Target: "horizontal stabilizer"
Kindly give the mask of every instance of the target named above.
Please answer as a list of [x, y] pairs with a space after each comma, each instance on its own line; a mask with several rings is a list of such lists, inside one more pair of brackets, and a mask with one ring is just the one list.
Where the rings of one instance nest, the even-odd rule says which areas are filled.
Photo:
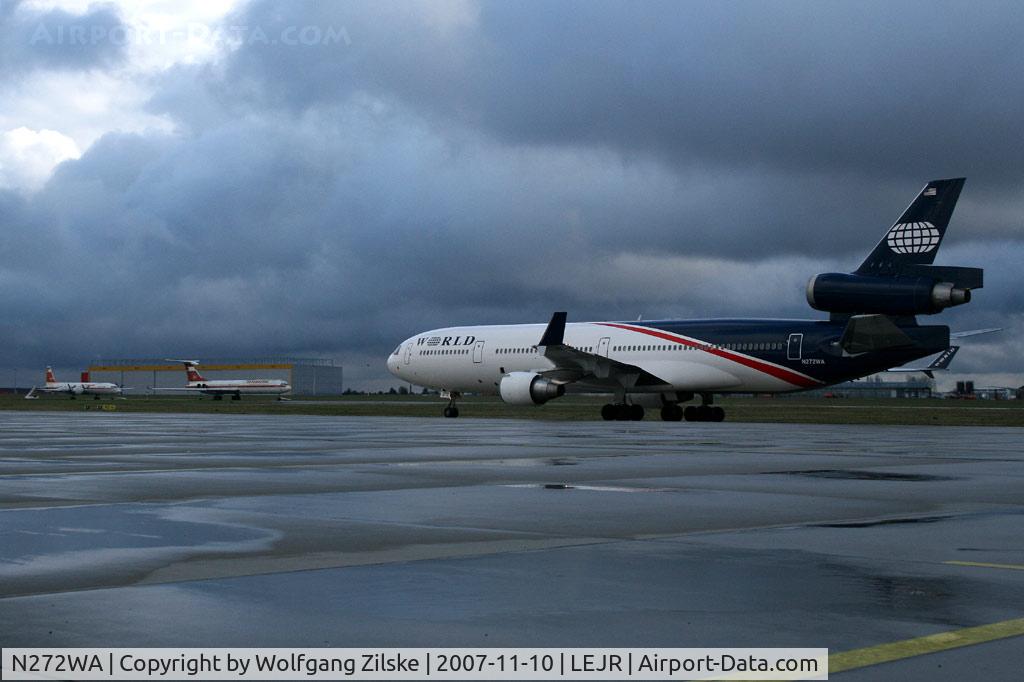
[[850, 318], [840, 340], [840, 345], [846, 353], [854, 354], [915, 345], [914, 341], [887, 316], [883, 315], [855, 315]]

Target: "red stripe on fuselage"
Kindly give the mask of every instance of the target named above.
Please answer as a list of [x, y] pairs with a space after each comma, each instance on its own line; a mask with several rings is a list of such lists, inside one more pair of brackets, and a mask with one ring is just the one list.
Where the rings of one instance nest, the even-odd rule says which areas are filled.
[[711, 345], [688, 340], [667, 332], [646, 328], [614, 323], [597, 323], [603, 325], [641, 333], [695, 348], [765, 373], [787, 382], [803, 388], [809, 388], [818, 386], [824, 383], [790, 370], [772, 365], [754, 358], [729, 352]]

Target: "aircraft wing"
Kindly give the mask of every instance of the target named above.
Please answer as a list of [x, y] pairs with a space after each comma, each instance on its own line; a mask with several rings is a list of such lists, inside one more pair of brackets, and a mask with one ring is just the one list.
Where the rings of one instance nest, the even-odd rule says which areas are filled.
[[557, 383], [567, 384], [582, 381], [588, 383], [605, 384], [630, 387], [635, 386], [664, 385], [668, 382], [635, 365], [624, 363], [599, 355], [575, 348], [564, 343], [564, 333], [567, 316], [566, 312], [555, 312], [538, 345], [542, 350], [543, 356], [555, 364], [555, 368], [541, 371], [541, 375]]
[[983, 329], [969, 330], [950, 333], [950, 338], [963, 338], [978, 335], [1002, 331], [1002, 328], [987, 328]]

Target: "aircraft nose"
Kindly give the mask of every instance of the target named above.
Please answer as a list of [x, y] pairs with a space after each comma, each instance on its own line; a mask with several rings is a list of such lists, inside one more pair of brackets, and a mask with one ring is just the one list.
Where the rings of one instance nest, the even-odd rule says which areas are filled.
[[387, 359], [387, 368], [389, 372], [396, 377], [400, 376], [399, 371], [400, 364], [399, 361], [400, 356], [393, 354]]

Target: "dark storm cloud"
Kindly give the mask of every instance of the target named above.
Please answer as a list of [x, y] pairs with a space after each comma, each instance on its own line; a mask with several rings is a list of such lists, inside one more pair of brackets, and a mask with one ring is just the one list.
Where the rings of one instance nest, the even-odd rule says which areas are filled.
[[[347, 100], [360, 91], [396, 101], [441, 123], [483, 131], [512, 146], [545, 145], [609, 148], [629, 159], [642, 155], [662, 160], [680, 172], [714, 180], [720, 192], [692, 215], [710, 230], [779, 227], [771, 249], [803, 252], [820, 244], [812, 216], [837, 227], [828, 248], [855, 249], [863, 235], [853, 228], [879, 225], [875, 207], [886, 207], [883, 222], [905, 205], [908, 194], [929, 179], [968, 174], [988, 203], [1021, 205], [1024, 147], [1017, 114], [1024, 109], [1024, 42], [1020, 40], [1024, 9], [1017, 2], [976, 7], [958, 3], [646, 3], [642, 12], [627, 3], [484, 3], [477, 16], [444, 22], [418, 5], [338, 3], [311, 8], [266, 0], [248, 5], [238, 23], [266, 27], [271, 34], [302, 24], [345, 27], [352, 42], [297, 49], [283, 45], [245, 45], [231, 57], [225, 87], [239, 97], [296, 110]], [[1004, 236], [1020, 234], [1019, 212], [988, 212], [982, 230]]]
[[0, 80], [7, 79], [38, 69], [76, 70], [110, 66], [122, 58], [129, 35], [116, 9], [105, 5], [93, 5], [84, 14], [74, 14], [61, 9], [37, 11], [24, 7], [22, 1], [0, 1]]
[[[682, 165], [708, 160], [716, 166], [749, 163], [807, 171], [889, 169], [887, 176], [918, 178], [922, 174], [984, 173], [992, 163], [1017, 165], [1022, 147], [999, 142], [1014, 137], [1024, 96], [1024, 45], [1020, 39], [1024, 10], [1019, 3], [990, 3], [980, 6], [957, 3], [645, 3], [641, 12], [633, 4], [604, 2], [516, 3], [494, 2], [481, 4], [478, 20], [438, 25], [422, 7], [399, 4], [335, 3], [311, 8], [284, 2], [263, 1], [250, 4], [238, 22], [278, 31], [289, 25], [345, 26], [351, 45], [322, 45], [304, 51], [281, 45], [248, 44], [234, 55], [231, 73], [263, 84], [266, 101], [298, 107], [344, 98], [359, 90], [398, 97], [415, 108], [435, 111], [519, 143], [607, 145], [628, 153], [643, 151], [665, 156]], [[982, 160], [982, 168], [963, 168], [962, 163]]]
[[[541, 321], [554, 309], [568, 309], [572, 319], [742, 315], [806, 317], [802, 286], [814, 272], [854, 268], [928, 178], [965, 174], [970, 177], [939, 262], [988, 268], [989, 284], [972, 304], [947, 315], [954, 327], [1014, 326], [1014, 333], [985, 342], [974, 370], [1021, 372], [1020, 268], [1012, 262], [1023, 246], [1021, 145], [1016, 114], [1023, 109], [1018, 6], [669, 3], [422, 4], [255, 2], [227, 21], [268, 39], [243, 42], [223, 63], [176, 67], [160, 76], [148, 109], [177, 123], [175, 134], [106, 135], [77, 160], [63, 163], [43, 190], [29, 197], [0, 192], [0, 218], [4, 223], [0, 300], [19, 363], [74, 362], [84, 357], [322, 353], [375, 359], [414, 331], [448, 324]], [[291, 27], [343, 30], [348, 40], [272, 43]]]

